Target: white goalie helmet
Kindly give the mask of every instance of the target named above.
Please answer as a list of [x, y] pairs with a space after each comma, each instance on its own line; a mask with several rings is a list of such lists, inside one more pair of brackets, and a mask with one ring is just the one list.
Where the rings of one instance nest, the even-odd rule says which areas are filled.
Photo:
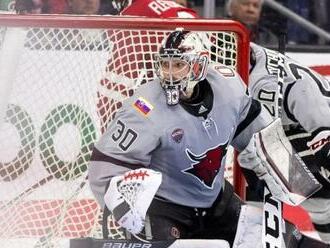
[[166, 96], [167, 105], [174, 105], [178, 103], [180, 98], [189, 97], [193, 91], [193, 89], [197, 83], [205, 78], [207, 71], [207, 67], [209, 59], [209, 51], [203, 44], [204, 37], [201, 33], [178, 30], [170, 33], [163, 41], [159, 50], [158, 54], [155, 55], [155, 65], [156, 73], [160, 80], [161, 85], [165, 92]]

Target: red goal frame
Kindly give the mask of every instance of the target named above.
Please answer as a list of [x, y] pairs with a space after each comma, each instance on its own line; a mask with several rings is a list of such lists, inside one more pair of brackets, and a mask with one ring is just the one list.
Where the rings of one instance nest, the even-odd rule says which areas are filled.
[[[245, 83], [248, 84], [248, 80], [249, 74], [248, 70], [249, 66], [249, 37], [247, 29], [240, 23], [232, 20], [206, 19], [177, 19], [173, 18], [165, 19], [153, 18], [105, 16], [87, 16], [57, 15], [26, 15], [0, 14], [0, 26], [17, 27], [22, 27], [26, 26], [37, 27], [62, 28], [60, 27], [71, 28], [87, 28], [91, 29], [95, 28], [114, 29], [146, 29], [150, 30], [169, 29], [174, 29], [177, 27], [182, 27], [188, 30], [211, 31], [231, 31], [236, 33], [238, 37], [238, 46], [239, 50], [237, 60], [238, 71]], [[245, 198], [245, 181], [241, 173], [235, 158], [234, 175], [233, 182], [235, 190], [242, 198]]]
[[[233, 50], [237, 51], [234, 56], [227, 56], [235, 60], [235, 67], [245, 83], [248, 84], [249, 70], [249, 34], [247, 30], [243, 25], [238, 22], [233, 21], [229, 20], [207, 19], [160, 19], [150, 18], [134, 17], [112, 16], [84, 16], [62, 15], [26, 15], [4, 14], [0, 14], [0, 24], [2, 28], [0, 31], [3, 31], [3, 27], [22, 27], [41, 29], [44, 31], [47, 29], [90, 29], [98, 29], [106, 32], [113, 29], [127, 31], [129, 30], [140, 31], [148, 30], [153, 31], [175, 30], [177, 27], [181, 27], [187, 30], [196, 31], [203, 31], [212, 32], [216, 33], [216, 37], [219, 37], [217, 32], [224, 32], [235, 33], [235, 46]], [[31, 175], [31, 167], [29, 172], [27, 169], [27, 174], [24, 175], [26, 178], [31, 179], [31, 183], [22, 185], [23, 189], [17, 189], [18, 193], [14, 192], [16, 197], [10, 198], [8, 202], [6, 198], [2, 203], [5, 203], [4, 207], [7, 207], [8, 213], [11, 211], [13, 205], [17, 205], [22, 207], [24, 209], [24, 214], [29, 214], [25, 209], [30, 209], [31, 206], [38, 207], [43, 206], [43, 212], [39, 215], [49, 212], [50, 208], [55, 209], [59, 208], [62, 203], [61, 199], [53, 199], [47, 202], [48, 198], [44, 201], [44, 199], [38, 200], [40, 199], [35, 200], [35, 199], [21, 203], [19, 200], [31, 194], [41, 188], [46, 187], [50, 184], [54, 183], [56, 176], [51, 173], [46, 175], [42, 174], [38, 177], [33, 177], [36, 175]], [[3, 121], [3, 113], [8, 103], [1, 98], [6, 98], [6, 88], [7, 86], [11, 87], [11, 82], [16, 87], [20, 88], [25, 85], [27, 87], [31, 86], [35, 86], [35, 81], [28, 82], [30, 83], [21, 84], [21, 82], [27, 82], [27, 80], [20, 80], [18, 84], [15, 85], [16, 81], [11, 79], [17, 75], [12, 76], [17, 68], [15, 62], [14, 65], [9, 68], [13, 68], [5, 74], [9, 77], [2, 80], [7, 82], [3, 85], [0, 81], [0, 126]], [[236, 157], [237, 157], [235, 152], [235, 158], [231, 164], [234, 164], [233, 169], [230, 165], [233, 171], [233, 178], [230, 177], [233, 182], [234, 187], [237, 194], [243, 199], [245, 199], [245, 181], [240, 171]], [[85, 207], [93, 208], [96, 211], [99, 207], [96, 202], [93, 197], [93, 199], [79, 199], [76, 201], [73, 200], [72, 204], [69, 206], [72, 206], [73, 212], [68, 213], [68, 217], [72, 217], [80, 214], [79, 211], [83, 211]], [[33, 111], [40, 112], [44, 115], [42, 121], [47, 120], [49, 112], [52, 113], [54, 109], [56, 114], [62, 110], [46, 104], [50, 111], [46, 113], [42, 112], [38, 107], [41, 103], [36, 104], [37, 100], [39, 100], [39, 95], [34, 90], [31, 94], [29, 91], [28, 99], [31, 95], [31, 106], [33, 106]], [[51, 233], [51, 228], [43, 228], [46, 226], [52, 227], [60, 220], [55, 216], [59, 214], [57, 212], [53, 212], [50, 216], [45, 216], [49, 219], [52, 219], [54, 223], [42, 224], [39, 232], [34, 230], [37, 233], [29, 233], [29, 235], [34, 236], [41, 236], [45, 233]], [[79, 234], [80, 235], [88, 235], [86, 231], [88, 228], [85, 227], [81, 230], [77, 232], [73, 232], [74, 228], [76, 228], [75, 223], [70, 223], [70, 225], [64, 227], [65, 230], [60, 229], [62, 235], [66, 237], [70, 235], [66, 235], [66, 231], [73, 235]], [[42, 61], [42, 65], [49, 64], [52, 69], [53, 64], [54, 65], [60, 64], [62, 61], [53, 63], [49, 62], [51, 60], [48, 53], [46, 48], [42, 54], [47, 59]], [[38, 83], [37, 85], [37, 91], [44, 86], [45, 82], [43, 75], [48, 75], [47, 72], [36, 71], [34, 75], [37, 79], [41, 78], [42, 83], [40, 88]], [[0, 180], [4, 179], [2, 174], [1, 173], [6, 170], [6, 163], [10, 165], [11, 161], [7, 162], [0, 161], [0, 177], [1, 176]], [[31, 223], [39, 223], [38, 217], [40, 217], [37, 212], [39, 210], [37, 209], [31, 213], [31, 217], [33, 219]], [[77, 188], [73, 186], [72, 193], [75, 196], [79, 190], [81, 188], [86, 185], [87, 179], [79, 185], [78, 183]], [[217, 50], [216, 51], [216, 57], [217, 59], [219, 54], [224, 54], [221, 52], [226, 52], [232, 48], [225, 47], [222, 51]], [[6, 65], [8, 58], [11, 59], [8, 55], [10, 53], [5, 53], [6, 56], [2, 57], [1, 63]], [[27, 57], [25, 57], [28, 65], [33, 64], [30, 53], [29, 52]], [[36, 119], [38, 130], [41, 134], [41, 127], [43, 127], [44, 122], [40, 123]], [[64, 70], [64, 78], [71, 78], [67, 75], [71, 73]], [[0, 145], [0, 155], [6, 155], [6, 150], [2, 151]], [[0, 38], [0, 49], [5, 50], [7, 49], [2, 49], [4, 43]], [[41, 60], [39, 56], [38, 49], [32, 51], [37, 53], [37, 60]], [[82, 82], [78, 80], [80, 84], [78, 86], [79, 90], [84, 87]], [[61, 87], [59, 91], [67, 93], [65, 88]], [[9, 40], [14, 42], [18, 39], [16, 34], [13, 39]], [[16, 46], [16, 43], [11, 46], [9, 46], [13, 51]], [[18, 172], [16, 178], [11, 180], [21, 179]], [[221, 41], [227, 45], [227, 42], [224, 42], [223, 36], [221, 36]], [[92, 64], [88, 64], [87, 67], [84, 67], [84, 71], [87, 71], [87, 68]], [[35, 156], [32, 155], [33, 158], [39, 156], [40, 159], [40, 151], [38, 150], [39, 154]], [[36, 138], [36, 143], [39, 142], [38, 138], [45, 136], [40, 136]], [[25, 43], [22, 43], [21, 47], [26, 48]], [[5, 188], [10, 187], [10, 184], [6, 184]], [[54, 98], [59, 99], [61, 97], [55, 97], [58, 95], [54, 95]], [[75, 99], [79, 98], [78, 95], [74, 95]], [[94, 79], [89, 81], [93, 81], [93, 87], [95, 84]], [[5, 87], [2, 93], [1, 91], [3, 86]], [[10, 169], [6, 172], [10, 175]], [[87, 222], [91, 222], [91, 219], [87, 219]], [[17, 235], [13, 237], [22, 238]], [[91, 79], [88, 77], [84, 77], [88, 80]], [[67, 147], [72, 146], [71, 142]], [[20, 55], [18, 51], [14, 53]], [[10, 178], [8, 183], [12, 183]], [[62, 102], [59, 106], [63, 107]], [[56, 58], [59, 56], [56, 52]], [[50, 203], [54, 203], [56, 205], [51, 205]], [[18, 230], [17, 233], [23, 233]], [[55, 197], [59, 196], [54, 194], [54, 198]], [[22, 57], [18, 56], [18, 60]], [[90, 129], [87, 133], [91, 133]], [[66, 192], [69, 188], [65, 188]], [[107, 52], [106, 56], [110, 55]], [[84, 88], [85, 90], [90, 89], [88, 88]], [[71, 109], [76, 110], [72, 107], [71, 105]], [[13, 185], [14, 187], [16, 182], [14, 182]], [[82, 154], [89, 154], [86, 152]], [[11, 197], [10, 193], [7, 195]], [[103, 67], [100, 69], [105, 70]], [[41, 93], [45, 92], [40, 90]], [[3, 194], [6, 195], [7, 191]], [[93, 104], [94, 107], [97, 104]], [[56, 155], [56, 152], [52, 153]], [[0, 218], [1, 216], [1, 210], [0, 212]], [[6, 213], [4, 210], [2, 213]], [[83, 221], [81, 218], [81, 224]], [[10, 222], [6, 224], [10, 225]], [[85, 162], [88, 161], [86, 158]], [[80, 178], [83, 179], [82, 175]], [[58, 181], [63, 182], [60, 180], [56, 180]], [[213, 42], [216, 44], [218, 42]], [[21, 73], [16, 73], [19, 75]], [[40, 101], [44, 100], [42, 98]], [[46, 102], [48, 103], [48, 98]], [[4, 158], [0, 156], [1, 159]], [[85, 180], [87, 178], [84, 176]], [[85, 222], [86, 220], [84, 215]], [[77, 50], [73, 50], [74, 52]], [[116, 53], [114, 52], [112, 55]], [[46, 93], [46, 97], [48, 96]], [[79, 222], [80, 228], [81, 226]], [[16, 222], [20, 223], [19, 221]], [[15, 235], [16, 233], [12, 234]]]

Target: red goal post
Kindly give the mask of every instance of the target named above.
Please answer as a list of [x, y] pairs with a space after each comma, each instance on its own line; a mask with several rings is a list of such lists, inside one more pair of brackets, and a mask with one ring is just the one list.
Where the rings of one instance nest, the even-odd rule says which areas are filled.
[[[0, 15], [0, 208], [0, 242], [2, 247], [19, 247], [22, 241], [26, 247], [62, 247], [63, 239], [88, 236], [98, 237], [100, 230], [100, 210], [89, 189], [87, 182], [87, 168], [93, 144], [97, 141], [123, 100], [131, 95], [139, 85], [154, 78], [152, 55], [157, 49], [164, 35], [178, 27], [202, 33], [206, 44], [210, 51], [211, 62], [223, 63], [238, 71], [244, 81], [248, 82], [249, 54], [249, 42], [247, 30], [237, 22], [226, 20], [202, 19], [152, 19], [132, 17], [91, 16]], [[245, 183], [236, 165], [236, 160], [229, 156], [226, 176], [234, 185], [236, 192], [244, 198]], [[113, 226], [114, 238], [119, 237], [117, 227]]]

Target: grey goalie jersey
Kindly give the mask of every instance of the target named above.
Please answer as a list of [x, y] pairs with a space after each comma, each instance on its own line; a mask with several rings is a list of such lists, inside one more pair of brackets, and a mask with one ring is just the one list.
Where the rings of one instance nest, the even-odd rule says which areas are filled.
[[[161, 172], [163, 179], [156, 196], [174, 203], [187, 206], [204, 208], [210, 207], [220, 192], [224, 176], [224, 164], [227, 150], [229, 145], [233, 145], [239, 151], [246, 147], [253, 133], [267, 126], [272, 120], [270, 116], [257, 101], [251, 99], [247, 94], [247, 90], [240, 78], [234, 71], [221, 65], [214, 65], [209, 67], [206, 79], [213, 92], [213, 106], [206, 118], [192, 115], [185, 110], [182, 105], [168, 106], [162, 89], [158, 80], [144, 84], [135, 92], [134, 96], [124, 101], [122, 108], [117, 112], [115, 118], [110, 124], [106, 132], [95, 146], [89, 168], [89, 178], [91, 187], [99, 202], [104, 205], [103, 197], [106, 186], [112, 176], [120, 174], [128, 170], [143, 167], [147, 167]], [[202, 113], [205, 109], [201, 106], [198, 110]]]
[[284, 59], [284, 79], [283, 94], [282, 119], [282, 123], [287, 136], [298, 153], [308, 165], [312, 165], [314, 160], [312, 152], [306, 144], [320, 132], [326, 130], [330, 130], [330, 84], [326, 79], [314, 71], [297, 63], [297, 62], [275, 51], [263, 48], [255, 44], [251, 43], [251, 48], [255, 57], [255, 64], [250, 71], [249, 90], [252, 97], [260, 102], [269, 112], [274, 118], [277, 107], [278, 87], [278, 55]]

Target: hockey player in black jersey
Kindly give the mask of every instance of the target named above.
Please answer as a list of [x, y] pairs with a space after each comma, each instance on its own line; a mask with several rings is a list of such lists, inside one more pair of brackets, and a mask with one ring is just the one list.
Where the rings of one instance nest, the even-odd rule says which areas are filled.
[[[232, 145], [239, 151], [244, 150], [250, 142], [254, 133], [264, 128], [271, 123], [272, 119], [265, 109], [261, 107], [260, 103], [247, 95], [246, 87], [237, 73], [224, 65], [208, 63], [208, 50], [204, 47], [201, 34], [179, 30], [170, 33], [164, 40], [155, 59], [157, 79], [141, 86], [132, 97], [125, 101], [106, 131], [94, 148], [89, 168], [89, 179], [91, 188], [102, 207], [106, 207], [110, 209], [118, 223], [132, 234], [155, 240], [188, 239], [221, 239], [236, 248], [262, 247], [262, 210], [245, 204], [239, 197], [234, 194], [231, 186], [224, 179], [224, 163], [228, 146]], [[296, 236], [292, 235], [285, 241], [289, 248], [302, 247], [311, 247], [300, 234]], [[319, 248], [326, 247], [322, 243], [315, 241]], [[146, 214], [150, 223], [145, 225]]]
[[[278, 85], [278, 59], [280, 58], [284, 60], [283, 73], [284, 77], [283, 92], [282, 114], [281, 118], [284, 131], [290, 142], [312, 173], [322, 186], [322, 189], [317, 192], [301, 204], [309, 213], [314, 225], [322, 240], [330, 243], [330, 83], [323, 77], [314, 71], [275, 51], [263, 48], [251, 42], [251, 64], [249, 82], [249, 90], [252, 97], [260, 102], [268, 111], [275, 118], [279, 90]], [[252, 187], [256, 187], [250, 178], [250, 183]]]

